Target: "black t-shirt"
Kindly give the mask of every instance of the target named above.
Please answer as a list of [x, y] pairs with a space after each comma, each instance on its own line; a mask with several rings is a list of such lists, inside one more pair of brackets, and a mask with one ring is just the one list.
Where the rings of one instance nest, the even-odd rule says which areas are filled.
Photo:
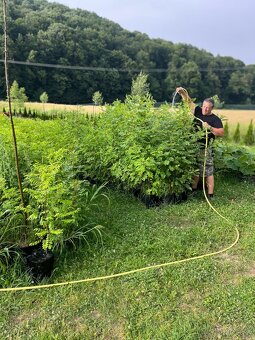
[[[221, 119], [216, 115], [212, 113], [209, 115], [203, 115], [202, 112], [202, 108], [198, 106], [196, 106], [194, 114], [195, 117], [194, 122], [196, 129], [201, 128], [202, 128], [202, 122], [200, 121], [201, 119], [202, 121], [207, 123], [211, 126], [215, 128], [223, 128], [223, 125]], [[212, 132], [208, 132], [208, 143], [212, 143], [215, 138], [215, 136]], [[198, 141], [202, 144], [205, 145], [206, 141], [206, 139], [205, 137]], [[195, 118], [199, 118], [200, 120], [198, 120], [198, 119]]]

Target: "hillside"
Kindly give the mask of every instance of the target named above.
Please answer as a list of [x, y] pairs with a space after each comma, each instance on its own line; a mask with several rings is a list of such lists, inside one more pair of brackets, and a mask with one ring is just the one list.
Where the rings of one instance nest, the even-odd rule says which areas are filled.
[[[130, 89], [132, 79], [142, 70], [149, 73], [150, 89], [155, 100], [160, 101], [170, 100], [175, 87], [181, 84], [189, 89], [191, 96], [199, 100], [217, 93], [225, 103], [250, 103], [255, 102], [255, 65], [245, 66], [243, 62], [230, 57], [215, 57], [210, 53], [187, 44], [177, 44], [159, 39], [151, 39], [145, 34], [138, 32], [130, 32], [122, 28], [118, 24], [98, 16], [94, 13], [78, 9], [72, 9], [57, 3], [50, 3], [45, 0], [8, 0], [10, 60], [16, 61], [47, 65], [39, 66], [10, 63], [10, 78], [12, 82], [15, 78], [25, 89], [30, 101], [38, 101], [40, 94], [46, 90], [51, 102], [74, 104], [90, 103], [94, 91], [101, 91], [106, 102], [111, 102], [116, 99], [123, 99]], [[4, 72], [2, 66], [0, 72], [0, 99], [5, 99]], [[3, 56], [3, 33], [1, 30], [0, 42]], [[0, 18], [2, 31], [3, 23], [2, 7]], [[57, 69], [51, 65], [58, 65]]]

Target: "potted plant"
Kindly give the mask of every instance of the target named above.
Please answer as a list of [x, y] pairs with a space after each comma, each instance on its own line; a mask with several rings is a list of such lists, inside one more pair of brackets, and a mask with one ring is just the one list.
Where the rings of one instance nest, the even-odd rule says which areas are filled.
[[[86, 181], [78, 179], [76, 172], [71, 164], [75, 162], [76, 153], [63, 148], [49, 154], [44, 164], [39, 163], [35, 163], [30, 173], [26, 174], [26, 183], [27, 187], [24, 190], [28, 196], [29, 202], [26, 208], [27, 217], [29, 222], [32, 226], [35, 238], [34, 244], [41, 243], [43, 248], [39, 250], [30, 257], [27, 258], [29, 264], [32, 260], [40, 263], [38, 271], [42, 269], [42, 273], [36, 275], [49, 275], [53, 264], [53, 255], [52, 250], [63, 247], [63, 244], [67, 242], [75, 244], [74, 240], [84, 240], [89, 232], [95, 232], [101, 237], [101, 226], [97, 225], [90, 225], [86, 219], [87, 213], [96, 202], [100, 195], [106, 197], [100, 190], [104, 187], [95, 188], [91, 187], [90, 183]], [[49, 274], [46, 264], [44, 269], [41, 263], [45, 259], [49, 264]], [[33, 264], [33, 270], [35, 271], [35, 264]]]

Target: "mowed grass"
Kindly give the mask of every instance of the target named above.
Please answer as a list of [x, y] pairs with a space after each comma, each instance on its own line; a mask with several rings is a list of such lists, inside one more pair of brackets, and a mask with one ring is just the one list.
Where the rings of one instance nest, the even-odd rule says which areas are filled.
[[[240, 239], [237, 245], [227, 252], [220, 255], [107, 280], [32, 291], [0, 293], [0, 334], [3, 339], [192, 339], [255, 339], [255, 228], [254, 224], [255, 198], [255, 183], [250, 180], [239, 179], [234, 176], [216, 176], [216, 195], [214, 207], [237, 226], [240, 232]], [[104, 208], [96, 213], [98, 221], [105, 226], [103, 233], [103, 245], [90, 242], [91, 246], [84, 245], [74, 251], [68, 250], [57, 260], [53, 277], [43, 283], [60, 282], [112, 274], [150, 265], [181, 259], [219, 250], [234, 242], [236, 235], [234, 227], [231, 223], [227, 223], [209, 208], [203, 197], [202, 192], [198, 192], [180, 205], [163, 205], [157, 208], [148, 209], [136, 198], [128, 194], [109, 190], [110, 205], [105, 202]], [[18, 276], [11, 270], [1, 280], [7, 285], [30, 285], [28, 276]]]

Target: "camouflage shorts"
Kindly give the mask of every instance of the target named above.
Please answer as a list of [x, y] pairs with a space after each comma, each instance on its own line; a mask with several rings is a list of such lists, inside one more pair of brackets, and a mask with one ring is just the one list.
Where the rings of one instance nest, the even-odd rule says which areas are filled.
[[[213, 153], [212, 148], [208, 148], [207, 151], [206, 158], [205, 173], [205, 177], [207, 177], [213, 175], [214, 171]], [[203, 176], [204, 166], [205, 150], [201, 150], [198, 156], [199, 175], [202, 177]]]

